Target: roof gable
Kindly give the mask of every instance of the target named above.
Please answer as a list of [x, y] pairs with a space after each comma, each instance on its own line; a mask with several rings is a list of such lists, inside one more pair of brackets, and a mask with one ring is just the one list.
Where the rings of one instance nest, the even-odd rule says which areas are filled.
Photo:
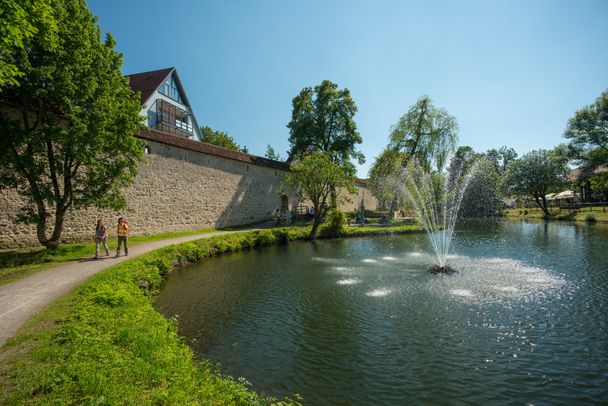
[[[135, 91], [141, 92], [141, 104], [144, 105], [156, 90], [164, 83], [166, 79], [175, 69], [174, 67], [164, 69], [127, 75], [131, 88]], [[183, 89], [180, 89], [181, 93], [184, 94]]]

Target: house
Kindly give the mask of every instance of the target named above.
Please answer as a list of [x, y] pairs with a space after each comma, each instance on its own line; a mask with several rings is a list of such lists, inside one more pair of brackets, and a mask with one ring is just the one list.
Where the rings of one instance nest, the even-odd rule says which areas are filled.
[[608, 165], [601, 165], [591, 170], [587, 170], [583, 167], [577, 168], [571, 171], [567, 175], [567, 180], [573, 184], [579, 190], [578, 194], [581, 202], [585, 203], [597, 201], [608, 201], [608, 190], [604, 189], [597, 190], [593, 190], [591, 178], [607, 174], [608, 172]]
[[139, 91], [141, 95], [141, 103], [142, 107], [140, 114], [147, 119], [146, 124], [150, 129], [177, 136], [200, 141], [201, 137], [199, 126], [175, 68], [174, 67], [159, 70], [127, 75], [131, 88], [135, 91]]

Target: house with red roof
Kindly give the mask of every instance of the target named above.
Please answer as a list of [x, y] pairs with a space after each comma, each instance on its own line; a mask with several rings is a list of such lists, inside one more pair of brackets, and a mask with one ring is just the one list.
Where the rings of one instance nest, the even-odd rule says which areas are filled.
[[140, 114], [146, 118], [146, 124], [150, 129], [184, 138], [201, 141], [200, 129], [175, 67], [164, 69], [127, 75], [131, 88], [140, 93], [142, 108]]

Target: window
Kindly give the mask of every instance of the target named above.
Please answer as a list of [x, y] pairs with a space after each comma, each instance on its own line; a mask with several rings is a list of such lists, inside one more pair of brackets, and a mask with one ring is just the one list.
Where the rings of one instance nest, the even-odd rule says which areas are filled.
[[172, 74], [160, 88], [160, 93], [180, 103], [183, 103], [174, 75]]

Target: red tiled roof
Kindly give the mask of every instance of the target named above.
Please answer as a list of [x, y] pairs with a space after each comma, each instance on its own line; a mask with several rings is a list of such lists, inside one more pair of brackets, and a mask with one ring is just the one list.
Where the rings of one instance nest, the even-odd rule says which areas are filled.
[[141, 130], [137, 137], [143, 139], [158, 142], [164, 144], [178, 147], [189, 150], [208, 154], [222, 157], [247, 163], [285, 171], [289, 171], [289, 164], [284, 162], [276, 161], [265, 158], [236, 151], [210, 144], [165, 133], [149, 129]]
[[127, 75], [131, 88], [135, 91], [141, 91], [141, 104], [143, 105], [150, 97], [155, 90], [162, 84], [165, 79], [174, 69], [173, 67], [164, 69]]

